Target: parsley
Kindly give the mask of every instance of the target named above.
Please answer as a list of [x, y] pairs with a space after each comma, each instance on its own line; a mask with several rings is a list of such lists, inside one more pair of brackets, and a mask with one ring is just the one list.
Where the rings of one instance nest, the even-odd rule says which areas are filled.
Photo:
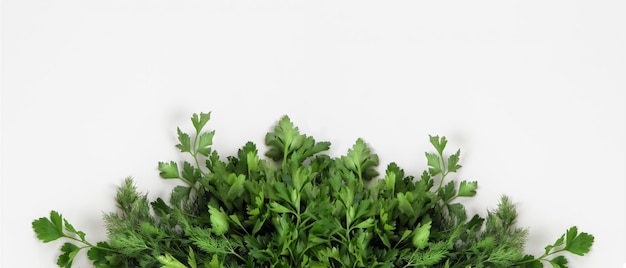
[[582, 256], [589, 252], [594, 240], [593, 236], [571, 227], [539, 256], [525, 254], [525, 245], [528, 229], [515, 226], [517, 215], [516, 209], [507, 196], [502, 196], [498, 207], [488, 211], [487, 216], [468, 215], [461, 199], [475, 197], [478, 187], [477, 181], [453, 181], [445, 178], [460, 169], [460, 150], [446, 156], [447, 138], [437, 136], [429, 136], [434, 152], [425, 153], [428, 169], [418, 176], [408, 175], [396, 163], [390, 163], [382, 175], [377, 170], [380, 161], [364, 140], [358, 139], [344, 156], [332, 157], [324, 153], [330, 148], [330, 143], [302, 134], [286, 115], [265, 138], [267, 160], [261, 157], [254, 143], [248, 142], [234, 155], [223, 158], [212, 147], [215, 131], [205, 131], [211, 113], [201, 113], [192, 115], [193, 133], [186, 133], [177, 127], [179, 151], [192, 157], [190, 162], [159, 162], [157, 166], [161, 178], [181, 180], [181, 184], [173, 188], [167, 201], [161, 198], [152, 201], [136, 189], [132, 178], [126, 178], [118, 188], [115, 200], [119, 211], [104, 215], [109, 240], [93, 244], [86, 240], [86, 234], [76, 229], [56, 211], [33, 221], [32, 226], [38, 239], [45, 243], [61, 239], [69, 241], [61, 246], [57, 264], [61, 267], [71, 267], [75, 257], [84, 249], [95, 267], [165, 267], [169, 268], [232, 267], [542, 267], [546, 264], [556, 267], [567, 267], [566, 253]]

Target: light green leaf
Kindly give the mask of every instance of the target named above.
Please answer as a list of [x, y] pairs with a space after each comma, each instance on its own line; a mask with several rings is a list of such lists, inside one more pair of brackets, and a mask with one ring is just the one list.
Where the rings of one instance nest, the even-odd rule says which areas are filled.
[[236, 174], [232, 173], [229, 176], [229, 180], [232, 180], [233, 182], [229, 189], [228, 193], [227, 191], [227, 196], [228, 200], [234, 200], [240, 197], [241, 195], [244, 191], [244, 185], [246, 177], [245, 175], [241, 174], [237, 176]]
[[457, 172], [462, 166], [458, 164], [458, 163], [460, 159], [460, 149], [454, 154], [449, 156], [448, 161], [448, 171], [451, 172]]
[[399, 210], [406, 215], [412, 216], [416, 213], [415, 212], [411, 204], [412, 200], [413, 202], [413, 197], [411, 192], [407, 192], [406, 195], [402, 192], [401, 192], [397, 194], [397, 198], [399, 202], [398, 205]]
[[363, 229], [373, 227], [375, 224], [375, 220], [371, 218], [369, 218], [364, 221], [360, 222], [360, 223], [355, 225], [354, 228]]
[[191, 150], [191, 144], [189, 135], [181, 131], [180, 128], [177, 128], [177, 129], [179, 144], [176, 145], [176, 147], [180, 149], [181, 152], [190, 152]]
[[215, 131], [211, 131], [209, 132], [205, 132], [200, 135], [198, 145], [197, 152], [203, 155], [204, 156], [208, 156], [211, 152], [211, 146], [213, 143], [213, 138], [215, 134]]
[[208, 265], [209, 268], [220, 268], [222, 267], [219, 261], [218, 256], [217, 254], [216, 254], [212, 256], [211, 260]]
[[345, 167], [357, 174], [361, 178], [364, 180], [370, 180], [378, 175], [378, 173], [375, 169], [379, 163], [379, 159], [377, 155], [372, 153], [370, 149], [364, 141], [360, 138], [359, 138], [348, 152], [346, 156], [342, 157], [343, 163]]
[[259, 167], [258, 168], [259, 163], [259, 159], [258, 155], [254, 152], [251, 151], [246, 154], [246, 160], [249, 173], [250, 172], [254, 171], [258, 171]]
[[210, 220], [213, 232], [219, 235], [225, 234], [229, 229], [228, 215], [222, 211], [208, 204], [210, 216]]
[[440, 155], [442, 155], [447, 143], [447, 139], [444, 137], [435, 136], [429, 135], [429, 138], [430, 142], [435, 148], [439, 154]]
[[288, 154], [294, 151], [299, 148], [299, 139], [301, 142], [302, 138], [298, 138], [300, 135], [298, 128], [294, 126], [289, 117], [284, 115], [279, 121], [275, 127], [273, 132], [269, 132], [266, 134], [265, 141], [266, 145], [268, 145], [269, 149], [265, 155], [274, 160], [279, 160], [287, 157]]
[[293, 211], [288, 208], [274, 201], [270, 203], [270, 210], [271, 210], [277, 213], [290, 213]]
[[428, 241], [430, 234], [431, 225], [432, 221], [430, 220], [420, 225], [414, 232], [412, 241], [413, 245], [419, 249], [423, 249], [428, 245]]
[[392, 171], [387, 171], [386, 174], [385, 179], [384, 177], [385, 185], [386, 189], [392, 191], [392, 193], [395, 189], [396, 181], [396, 173]]
[[229, 218], [232, 222], [240, 228], [242, 229], [246, 229], [245, 228], [242, 224], [238, 216], [236, 215], [238, 214], [232, 214], [234, 215], [230, 215]]
[[196, 133], [200, 133], [201, 131], [210, 119], [211, 112], [207, 113], [200, 113], [199, 117], [198, 114], [194, 113], [191, 119], [193, 125], [196, 130]]
[[441, 165], [440, 162], [440, 158], [438, 155], [431, 153], [425, 153], [425, 154], [427, 158], [427, 162], [429, 167], [429, 171], [432, 176], [434, 176], [441, 173], [442, 171]]
[[169, 163], [163, 162], [159, 162], [158, 165], [158, 169], [160, 172], [160, 176], [165, 179], [168, 179], [179, 178], [179, 172], [178, 167], [176, 162], [172, 161]]
[[197, 264], [195, 254], [192, 248], [190, 246], [188, 250], [189, 250], [188, 263], [190, 266], [190, 268], [197, 268]]
[[157, 256], [157, 260], [162, 264], [161, 268], [187, 268], [186, 266], [176, 259], [170, 254], [166, 252], [166, 255]]

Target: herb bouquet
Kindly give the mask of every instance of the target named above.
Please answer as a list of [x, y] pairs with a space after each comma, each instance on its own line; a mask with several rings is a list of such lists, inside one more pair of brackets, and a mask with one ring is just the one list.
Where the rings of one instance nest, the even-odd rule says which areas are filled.
[[65, 239], [57, 264], [61, 267], [71, 267], [75, 257], [84, 249], [95, 267], [162, 267], [173, 268], [192, 267], [516, 267], [543, 267], [545, 263], [555, 267], [567, 267], [568, 260], [563, 253], [583, 255], [589, 251], [595, 237], [571, 227], [551, 245], [545, 246], [545, 254], [538, 256], [524, 254], [528, 229], [516, 227], [516, 209], [508, 197], [502, 196], [499, 205], [484, 217], [478, 215], [468, 216], [460, 200], [474, 196], [478, 186], [476, 181], [454, 182], [446, 177], [460, 169], [460, 149], [450, 155], [444, 152], [447, 141], [445, 137], [429, 136], [435, 151], [425, 153], [429, 169], [416, 176], [406, 174], [396, 163], [390, 163], [382, 176], [376, 169], [380, 161], [361, 138], [344, 155], [336, 158], [323, 153], [330, 148], [330, 142], [320, 142], [300, 132], [287, 115], [281, 118], [273, 130], [265, 135], [266, 159], [261, 158], [254, 143], [248, 142], [234, 155], [223, 158], [211, 146], [215, 131], [204, 131], [211, 113], [202, 113], [191, 116], [194, 131], [191, 135], [178, 128], [178, 149], [191, 157], [189, 162], [160, 162], [157, 167], [163, 179], [179, 179], [183, 184], [173, 188], [168, 199], [148, 200], [147, 195], [137, 190], [132, 179], [128, 177], [119, 187], [115, 198], [119, 211], [103, 215], [109, 240], [95, 243], [86, 240], [86, 234], [73, 226], [56, 211], [31, 223], [37, 238], [44, 242]]

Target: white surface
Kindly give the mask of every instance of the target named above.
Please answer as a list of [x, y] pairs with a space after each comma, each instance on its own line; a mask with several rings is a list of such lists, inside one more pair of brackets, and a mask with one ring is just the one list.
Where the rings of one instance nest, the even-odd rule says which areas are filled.
[[[174, 146], [176, 126], [189, 130], [191, 113], [213, 111], [209, 126], [216, 130], [215, 147], [225, 157], [250, 140], [262, 145], [264, 135], [283, 114], [288, 114], [304, 133], [333, 143], [332, 155], [342, 154], [360, 136], [381, 156], [381, 169], [393, 160], [413, 174], [425, 169], [424, 150], [430, 150], [428, 134], [448, 136], [450, 149], [462, 148], [462, 170], [457, 179], [479, 180], [478, 196], [467, 204], [480, 214], [496, 205], [499, 194], [508, 194], [518, 205], [520, 226], [530, 227], [529, 253], [538, 253], [573, 224], [597, 237], [590, 255], [569, 257], [572, 267], [617, 267], [626, 260], [625, 225], [626, 49], [626, 3], [619, 1], [486, 1], [426, 2], [250, 1], [226, 2], [184, 1], [2, 1], [2, 206], [0, 267], [54, 267], [59, 244], [42, 244], [33, 236], [31, 221], [57, 209], [93, 241], [106, 239], [100, 214], [114, 210], [113, 190], [127, 176], [134, 176], [139, 186], [153, 197], [165, 194], [170, 184], [158, 178], [156, 162], [181, 159]], [[82, 257], [74, 267], [89, 267]]]

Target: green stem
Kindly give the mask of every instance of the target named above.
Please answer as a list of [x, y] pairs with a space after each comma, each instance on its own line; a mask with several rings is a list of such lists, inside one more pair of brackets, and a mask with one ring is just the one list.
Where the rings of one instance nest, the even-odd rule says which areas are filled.
[[566, 251], [565, 249], [560, 249], [550, 253], [545, 253], [541, 256], [540, 257], [529, 260], [527, 260], [520, 262], [515, 263], [515, 265], [518, 265], [535, 261], [547, 261], [545, 258], [552, 255], [557, 254], [561, 252]]
[[247, 260], [240, 255], [233, 250], [235, 249], [230, 249], [230, 253], [235, 256], [239, 258], [241, 260], [245, 262], [247, 262]]
[[[82, 243], [82, 244], [86, 245], [86, 247], [88, 247], [100, 249], [113, 252], [119, 253], [119, 252], [115, 250], [110, 248], [106, 248], [91, 244], [91, 243], [85, 240], [75, 238], [75, 237], [64, 235], [65, 238]], [[84, 248], [86, 248], [85, 247], [81, 247]]]
[[446, 169], [444, 158], [442, 153], [439, 153], [439, 158], [440, 162], [441, 172], [442, 176], [438, 187], [437, 190], [439, 190], [442, 186], [446, 176], [447, 176], [448, 172], [447, 167]]
[[439, 190], [442, 186], [446, 176], [447, 176], [448, 173], [446, 171], [445, 174], [443, 170], [442, 173], [442, 174], [440, 182], [438, 187], [437, 190]]
[[[205, 177], [206, 173], [203, 171], [199, 162], [198, 154], [197, 150], [198, 150], [197, 146], [198, 140], [199, 135], [200, 137], [200, 131], [196, 131], [196, 135], [195, 135], [192, 147], [189, 152], [193, 158], [196, 166], [198, 169], [201, 175], [201, 177]], [[181, 178], [184, 181], [191, 187], [195, 190], [196, 194], [198, 191], [198, 189], [196, 184], [192, 184], [191, 182]]]

